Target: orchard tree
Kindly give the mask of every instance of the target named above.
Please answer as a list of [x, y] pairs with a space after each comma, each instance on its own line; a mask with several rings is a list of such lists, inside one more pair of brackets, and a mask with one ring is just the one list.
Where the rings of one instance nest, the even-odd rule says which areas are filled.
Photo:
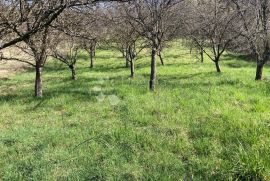
[[[110, 18], [112, 19], [110, 25], [112, 31], [110, 33], [110, 40], [114, 42], [118, 48], [119, 50], [123, 50], [123, 55], [126, 61], [126, 65], [127, 69], [129, 66], [131, 72], [130, 77], [133, 78], [135, 77], [135, 62], [139, 53], [146, 47], [145, 42], [141, 37], [140, 35], [133, 27], [126, 18], [125, 16], [125, 12], [122, 7], [116, 7], [114, 10], [115, 14]], [[109, 12], [107, 13], [111, 14], [113, 13]]]
[[32, 37], [24, 40], [24, 41], [30, 48], [33, 54], [33, 56], [35, 60], [36, 78], [35, 79], [35, 96], [38, 97], [42, 97], [43, 95], [42, 74], [44, 65], [45, 65], [47, 58], [48, 49], [47, 47], [49, 39], [48, 32], [48, 27], [45, 27], [43, 31], [39, 31], [39, 32], [31, 36]]
[[76, 74], [76, 66], [79, 48], [78, 44], [75, 39], [69, 36], [58, 34], [58, 41], [55, 41], [53, 46], [51, 46], [51, 52], [52, 57], [53, 57], [60, 61], [66, 65], [67, 65], [71, 72], [71, 76], [72, 80], [76, 80], [77, 79]]
[[243, 45], [249, 45], [249, 49], [248, 53], [250, 53], [255, 56], [257, 62], [257, 66], [255, 80], [261, 80], [263, 73], [263, 69], [270, 57], [269, 31], [270, 25], [269, 18], [270, 20], [270, 4], [269, 0], [259, 0], [247, 1], [231, 0], [237, 8], [235, 8], [240, 17], [239, 22], [242, 26], [240, 30], [241, 32], [241, 37], [240, 41], [244, 39], [244, 43], [240, 43]]
[[21, 42], [27, 45], [26, 49], [23, 47], [26, 51], [24, 51], [28, 53], [34, 57], [34, 62], [21, 58], [9, 57], [4, 59], [10, 60], [12, 59], [27, 63], [32, 66], [36, 69], [35, 92], [35, 97], [42, 97], [42, 71], [44, 66], [47, 59], [47, 54], [48, 46], [47, 48], [49, 26], [67, 9], [72, 10], [83, 8], [85, 6], [91, 6], [99, 2], [113, 1], [122, 2], [126, 0], [45, 0], [41, 1], [15, 0], [0, 0], [0, 50], [14, 45], [21, 46], [17, 44]]
[[[128, 31], [131, 29], [129, 29], [126, 31], [127, 26], [129, 28], [127, 22], [122, 23], [118, 21], [112, 23], [114, 24], [112, 26], [111, 24], [112, 30], [110, 33], [110, 36], [109, 41], [114, 43], [113, 44], [112, 47], [121, 52], [123, 58], [125, 58], [125, 67], [127, 68], [131, 67], [130, 66], [128, 51], [128, 45], [132, 38], [135, 32], [133, 28], [132, 30], [134, 31]], [[121, 19], [120, 21], [122, 21]]]
[[0, 50], [13, 45], [19, 42], [24, 41], [33, 35], [42, 30], [50, 24], [68, 7], [77, 6], [90, 3], [90, 1], [85, 1], [83, 4], [82, 1], [76, 0], [67, 0], [63, 1], [57, 0], [32, 1], [28, 0], [0, 0], [0, 12], [1, 10], [0, 19], [0, 35], [1, 43]]
[[115, 49], [120, 52], [121, 52], [123, 58], [125, 58], [125, 67], [127, 68], [131, 67], [128, 65], [130, 64], [129, 60], [128, 51], [128, 45], [132, 38], [133, 39], [136, 32], [128, 23], [125, 19], [124, 15], [123, 14], [123, 9], [119, 6], [115, 6], [115, 4], [112, 4], [112, 6], [106, 9], [106, 18], [108, 19], [108, 23], [105, 25], [107, 26], [109, 30], [107, 34], [106, 44], [114, 49]]
[[15, 47], [22, 53], [18, 58], [18, 56], [14, 54], [10, 56], [1, 57], [3, 58], [1, 59], [8, 60], [13, 60], [25, 63], [35, 68], [36, 75], [35, 78], [35, 96], [38, 97], [42, 97], [43, 95], [43, 85], [42, 76], [43, 68], [46, 62], [48, 55], [48, 45], [50, 40], [49, 35], [49, 28], [46, 27], [38, 32], [27, 38], [23, 40], [23, 42], [18, 43]]
[[87, 53], [89, 54], [90, 62], [90, 68], [93, 68], [94, 66], [94, 58], [96, 55], [96, 50], [98, 42], [98, 39], [96, 38], [91, 39], [93, 40], [88, 40], [86, 41], [82, 40], [82, 46]]
[[239, 17], [237, 13], [233, 9], [231, 5], [228, 1], [212, 0], [206, 0], [204, 1], [192, 1], [188, 3], [187, 11], [188, 15], [186, 19], [186, 26], [188, 35], [191, 39], [201, 51], [202, 61], [203, 59], [203, 51], [215, 64], [216, 70], [219, 74], [221, 71], [220, 64], [219, 64], [222, 55], [227, 48], [233, 44], [235, 39], [241, 35], [238, 31], [239, 27]]
[[13, 45], [17, 43], [25, 40], [36, 33], [43, 30], [43, 29], [51, 24], [65, 9], [70, 8], [78, 7], [77, 10], [84, 6], [90, 6], [100, 2], [125, 2], [129, 0], [44, 0], [40, 1], [26, 0], [0, 0], [0, 50]]
[[156, 58], [157, 54], [161, 52], [162, 48], [162, 42], [163, 44], [168, 36], [172, 33], [174, 33], [178, 26], [179, 19], [177, 18], [180, 11], [179, 4], [183, 1], [181, 0], [135, 0], [131, 2], [124, 5], [123, 6], [126, 14], [126, 18], [129, 23], [138, 33], [138, 34], [144, 38], [148, 41], [149, 48], [151, 49], [151, 71], [149, 85], [150, 90], [154, 91], [156, 86], [157, 72]]
[[96, 52], [96, 48], [99, 41], [101, 41], [106, 34], [106, 25], [107, 21], [105, 19], [104, 9], [100, 8], [98, 3], [94, 6], [81, 8], [79, 9], [70, 9], [63, 12], [58, 18], [51, 26], [69, 36], [74, 37], [80, 40], [81, 48], [85, 49], [89, 55], [90, 61], [90, 68], [94, 68], [94, 59]]

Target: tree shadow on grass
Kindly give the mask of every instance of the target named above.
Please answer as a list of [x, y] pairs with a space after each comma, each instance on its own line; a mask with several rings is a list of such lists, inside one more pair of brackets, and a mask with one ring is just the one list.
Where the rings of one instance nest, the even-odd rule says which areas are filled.
[[235, 54], [232, 53], [227, 53], [223, 55], [222, 58], [224, 61], [229, 60], [236, 60], [248, 62], [254, 62], [255, 60], [253, 56], [252, 58], [252, 55]]
[[181, 53], [177, 54], [165, 54], [165, 56], [164, 57], [168, 59], [185, 59], [190, 56], [193, 55], [188, 52], [186, 53], [179, 54]]
[[90, 62], [89, 55], [86, 53], [82, 53], [78, 54], [78, 57], [76, 57], [80, 60], [87, 61], [89, 60]]
[[46, 64], [44, 68], [44, 73], [49, 72], [47, 73], [56, 72], [68, 70], [70, 69], [65, 64], [60, 62], [60, 61], [55, 60], [49, 64]]
[[[254, 67], [256, 62], [253, 57], [249, 55], [233, 54], [225, 54], [224, 56], [223, 54], [222, 60], [226, 66], [230, 67], [231, 68], [239, 68]], [[228, 62], [231, 61], [232, 61], [233, 59], [233, 62]]]
[[40, 99], [33, 96], [34, 89], [27, 88], [27, 90], [21, 89], [20, 92], [8, 93], [4, 95], [0, 95], [0, 103], [11, 102], [18, 103], [22, 101], [25, 105], [35, 103], [35, 105], [32, 109], [37, 109], [43, 105], [48, 101], [55, 98], [60, 96], [65, 97], [66, 100], [74, 101], [89, 102], [96, 101], [98, 96], [100, 96], [101, 93], [105, 95], [117, 95], [119, 87], [121, 87], [121, 84], [128, 84], [128, 79], [122, 76], [113, 76], [103, 80], [99, 78], [90, 78], [84, 77], [75, 81], [68, 78], [62, 79], [58, 77], [51, 77], [46, 79], [46, 84], [47, 86], [43, 93], [44, 97]]
[[[92, 92], [91, 90], [102, 77], [89, 78], [87, 77], [81, 77], [76, 81], [72, 81], [68, 75], [66, 78], [55, 76], [54, 75], [49, 77], [44, 80], [45, 89], [44, 87], [44, 99], [49, 100], [62, 95], [68, 95], [71, 99], [81, 101], [94, 101], [98, 95]], [[158, 75], [159, 84], [165, 85], [169, 88], [173, 88], [177, 86], [185, 87], [192, 86], [209, 86], [209, 83], [202, 81], [197, 82], [193, 79], [197, 77], [206, 79], [210, 77], [214, 78], [221, 75], [215, 72], [201, 72], [197, 73], [182, 75], [183, 74], [165, 75]], [[27, 90], [21, 89], [25, 92], [16, 93], [14, 94], [12, 93], [4, 95], [0, 95], [0, 101], [3, 102], [22, 101], [27, 104], [35, 102], [37, 107], [37, 108], [43, 105], [45, 102], [39, 104], [38, 100], [32, 96], [33, 90], [28, 88]], [[106, 66], [98, 64], [97, 66], [92, 69], [85, 67], [81, 67], [81, 66], [77, 68], [78, 71], [87, 72], [87, 71], [94, 72], [112, 73], [126, 71], [128, 75], [129, 68], [123, 68], [124, 64], [123, 60], [123, 66], [116, 64], [108, 65]], [[68, 68], [64, 65], [56, 63], [57, 67], [53, 64], [49, 64], [44, 68], [45, 74], [49, 74], [52, 72], [56, 73], [60, 71], [69, 72]], [[115, 85], [111, 88], [119, 86], [121, 84], [125, 84], [129, 85], [128, 77], [124, 76], [113, 76], [109, 79], [115, 82]], [[214, 84], [219, 85], [236, 85], [241, 82], [238, 82], [235, 80], [229, 81], [225, 80], [221, 80]], [[195, 63], [183, 63], [179, 62], [177, 63], [166, 64], [164, 68], [172, 66], [189, 66]], [[141, 69], [149, 66], [149, 62], [142, 61], [144, 62], [138, 62], [136, 66], [137, 69]], [[149, 74], [137, 74], [145, 80], [144, 84], [148, 85], [149, 79]], [[107, 93], [109, 94], [116, 94], [119, 88], [115, 88], [115, 90]], [[24, 80], [31, 84], [34, 84], [34, 79]], [[134, 88], [136, 88], [136, 80], [131, 82]], [[29, 71], [34, 73], [34, 69], [30, 68]], [[5, 85], [9, 83], [9, 80], [5, 81]], [[226, 58], [231, 59], [228, 54]], [[183, 80], [190, 80], [188, 83]]]
[[107, 53], [100, 54], [98, 51], [95, 57], [93, 57], [97, 60], [102, 59], [108, 60], [109, 59], [118, 59], [119, 58], [119, 54], [112, 51], [108, 51]]
[[121, 66], [122, 65], [112, 66], [114, 65], [110, 66], [97, 65], [92, 68], [86, 67], [77, 69], [80, 70], [78, 69], [83, 70], [84, 70], [92, 72], [99, 72], [108, 73], [117, 71], [119, 72], [124, 71], [127, 69], [123, 66], [125, 65]]
[[[126, 70], [123, 63], [123, 66], [116, 65], [118, 66], [110, 65], [107, 66], [103, 65], [96, 65], [92, 68], [91, 68], [88, 66], [83, 66], [83, 67], [79, 65], [76, 66], [76, 70], [77, 72], [81, 71], [86, 72], [101, 72], [106, 73], [118, 71], [122, 71]], [[62, 65], [57, 64], [55, 65], [49, 65], [45, 67], [44, 68], [44, 74], [56, 73], [63, 72], [70, 72], [70, 70], [66, 65], [62, 64]], [[34, 69], [30, 69], [29, 72], [34, 72]]]
[[29, 110], [30, 111], [34, 111], [45, 105], [47, 101], [46, 99], [41, 99], [36, 105]]
[[[218, 77], [222, 76], [222, 74], [215, 72], [199, 72], [201, 73], [196, 73], [188, 75], [176, 75], [178, 74], [172, 75], [163, 75], [159, 77], [158, 84], [164, 88], [166, 89], [169, 88], [174, 88], [178, 86], [180, 86], [180, 88], [201, 87], [218, 86], [243, 86], [243, 82], [237, 79], [218, 79], [218, 81], [211, 81], [210, 78], [214, 79]], [[200, 78], [197, 81], [196, 78]], [[205, 80], [209, 80], [208, 82]], [[188, 82], [186, 81], [189, 80]]]

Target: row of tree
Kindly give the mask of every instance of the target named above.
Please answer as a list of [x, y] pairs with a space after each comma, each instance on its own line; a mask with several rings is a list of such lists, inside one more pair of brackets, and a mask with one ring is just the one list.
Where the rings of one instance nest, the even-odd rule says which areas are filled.
[[[84, 50], [89, 53], [90, 67], [94, 67], [95, 50], [99, 43], [119, 50], [125, 59], [126, 66], [130, 67], [131, 77], [135, 77], [135, 60], [143, 49], [151, 49], [151, 69], [149, 85], [150, 91], [155, 89], [157, 74], [157, 56], [160, 60], [162, 65], [166, 64], [161, 52], [172, 39], [185, 39], [191, 46], [199, 51], [202, 63], [205, 55], [214, 63], [217, 72], [221, 72], [220, 63], [223, 53], [227, 50], [253, 56], [257, 62], [256, 75], [256, 80], [261, 80], [264, 66], [269, 59], [270, 52], [268, 31], [270, 14], [270, 0], [144, 0], [46, 0], [42, 1], [26, 0], [0, 0], [0, 50], [4, 50], [0, 60], [14, 60], [27, 63], [36, 69], [35, 92], [36, 97], [42, 97], [42, 70], [49, 56], [53, 57], [66, 64], [72, 73], [72, 78], [76, 80], [76, 66], [78, 51]], [[11, 47], [18, 49], [23, 55], [17, 56], [13, 54], [6, 56], [4, 49]]]

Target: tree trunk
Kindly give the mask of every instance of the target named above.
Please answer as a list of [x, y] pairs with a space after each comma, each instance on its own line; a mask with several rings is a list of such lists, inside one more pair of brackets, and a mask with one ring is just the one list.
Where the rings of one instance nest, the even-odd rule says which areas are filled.
[[164, 66], [164, 62], [161, 52], [159, 52], [158, 55], [160, 59], [162, 66]]
[[129, 61], [127, 57], [126, 60], [126, 68], [129, 68]]
[[262, 80], [263, 69], [264, 65], [263, 63], [257, 63], [256, 75], [255, 80]]
[[93, 49], [93, 57], [96, 57], [96, 42]]
[[72, 80], [76, 80], [77, 79], [76, 74], [75, 66], [74, 65], [70, 65], [69, 67], [71, 71], [72, 75]]
[[221, 73], [221, 70], [219, 65], [219, 61], [215, 61], [215, 63], [216, 69], [218, 73]]
[[204, 53], [202, 48], [200, 49], [201, 63], [205, 62], [204, 61]]
[[131, 74], [131, 78], [134, 78], [135, 76], [135, 69], [134, 60], [131, 60], [130, 63]]
[[128, 48], [125, 55], [126, 59], [126, 68], [129, 68], [129, 61], [130, 63], [129, 57]]
[[150, 86], [150, 90], [153, 91], [155, 90], [156, 76], [156, 56], [157, 52], [156, 48], [152, 48], [151, 61], [151, 72], [149, 86]]
[[42, 87], [42, 68], [43, 70], [42, 66], [41, 66], [38, 64], [36, 64], [36, 71], [35, 86], [35, 96], [39, 98], [41, 98], [43, 96]]
[[93, 47], [91, 47], [90, 50], [90, 68], [93, 68], [94, 66], [94, 58], [93, 58], [95, 53], [93, 52], [95, 52]]

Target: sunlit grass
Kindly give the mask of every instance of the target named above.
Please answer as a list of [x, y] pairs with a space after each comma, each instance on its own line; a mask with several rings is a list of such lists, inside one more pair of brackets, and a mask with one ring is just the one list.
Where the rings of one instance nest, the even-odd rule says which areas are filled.
[[[221, 63], [222, 74], [216, 73], [214, 64], [207, 58], [203, 64], [190, 55], [188, 49], [184, 48], [175, 42], [170, 49], [165, 50], [165, 62], [166, 66], [162, 67], [158, 61], [158, 83], [157, 90], [153, 93], [148, 91], [148, 86], [150, 67], [150, 60], [146, 53], [136, 62], [136, 76], [134, 80], [129, 79], [129, 69], [124, 68], [125, 62], [120, 53], [108, 50], [98, 50], [94, 69], [90, 69], [87, 54], [81, 54], [77, 69], [78, 81], [72, 81], [70, 72], [65, 66], [53, 61], [48, 62], [44, 74], [44, 99], [37, 99], [33, 98], [34, 78], [35, 73], [31, 70], [16, 75], [7, 80], [0, 80], [0, 180], [182, 180], [186, 179], [201, 180], [270, 180], [270, 86], [269, 81], [255, 82], [255, 64], [238, 56], [226, 54]], [[268, 66], [263, 73], [269, 78], [270, 72]]]

